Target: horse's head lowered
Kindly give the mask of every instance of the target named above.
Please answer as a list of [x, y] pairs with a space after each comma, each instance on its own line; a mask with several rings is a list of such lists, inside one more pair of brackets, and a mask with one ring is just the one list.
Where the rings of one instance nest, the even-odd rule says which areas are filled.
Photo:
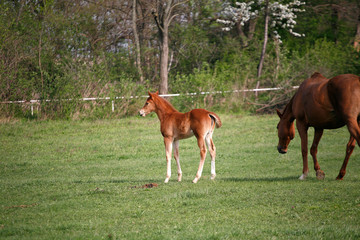
[[294, 121], [286, 117], [278, 110], [277, 109], [277, 113], [280, 118], [280, 120], [277, 126], [278, 132], [278, 136], [279, 140], [277, 148], [279, 152], [283, 154], [287, 153], [287, 149], [290, 142], [294, 137], [295, 136], [295, 132]]
[[146, 101], [142, 109], [139, 110], [139, 114], [144, 117], [148, 114], [154, 111], [155, 111], [156, 107], [154, 101], [154, 95], [158, 95], [158, 92], [154, 93], [152, 93], [148, 92], [149, 96]]

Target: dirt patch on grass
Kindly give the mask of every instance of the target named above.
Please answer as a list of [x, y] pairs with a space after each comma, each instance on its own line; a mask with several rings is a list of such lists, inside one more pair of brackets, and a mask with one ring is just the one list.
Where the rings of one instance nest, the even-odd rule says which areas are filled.
[[150, 184], [146, 184], [141, 186], [133, 186], [130, 188], [151, 188], [158, 187], [158, 184], [156, 183], [148, 183]]
[[37, 205], [37, 203], [34, 203], [30, 205], [17, 205], [6, 207], [5, 208], [5, 209], [18, 208], [26, 208], [33, 207]]

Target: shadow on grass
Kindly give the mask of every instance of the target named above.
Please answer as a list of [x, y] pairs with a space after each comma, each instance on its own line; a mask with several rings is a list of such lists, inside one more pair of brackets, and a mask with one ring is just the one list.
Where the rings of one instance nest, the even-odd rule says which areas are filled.
[[224, 178], [220, 179], [227, 182], [296, 182], [315, 182], [332, 181], [341, 183], [342, 182], [359, 182], [360, 180], [360, 179], [356, 178], [350, 178], [342, 180], [336, 180], [335, 178], [329, 177], [328, 176], [326, 180], [317, 180], [315, 176], [313, 177], [309, 177], [305, 180], [299, 180], [298, 176], [289, 176], [285, 177], [266, 177], [258, 178], [242, 177], [244, 178], [238, 177], [234, 177]]
[[163, 181], [164, 180], [156, 179], [138, 179], [134, 180], [124, 179], [110, 179], [108, 180], [76, 180], [72, 182], [76, 184], [81, 184], [98, 183], [113, 183], [118, 184], [127, 183], [131, 184], [140, 183], [158, 183]]
[[270, 177], [254, 178], [246, 177], [240, 178], [236, 177], [222, 178], [221, 180], [225, 181], [234, 182], [280, 182], [295, 181], [299, 181], [297, 176], [290, 176], [286, 177]]

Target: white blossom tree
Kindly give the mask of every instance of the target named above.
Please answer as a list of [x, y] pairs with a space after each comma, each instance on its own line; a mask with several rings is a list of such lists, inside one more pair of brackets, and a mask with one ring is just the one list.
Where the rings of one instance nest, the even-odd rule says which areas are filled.
[[228, 1], [224, 5], [224, 9], [222, 12], [223, 19], [219, 19], [216, 21], [225, 25], [222, 29], [225, 31], [230, 31], [236, 24], [240, 24], [242, 26], [263, 15], [265, 20], [264, 29], [264, 41], [258, 66], [257, 77], [261, 76], [263, 64], [265, 56], [269, 32], [269, 27], [271, 30], [271, 35], [273, 36], [274, 40], [281, 44], [281, 37], [277, 30], [284, 29], [294, 36], [298, 37], [302, 37], [306, 35], [295, 32], [294, 28], [296, 24], [297, 13], [305, 10], [299, 8], [306, 3], [297, 0], [287, 3], [283, 0], [274, 1], [270, 0], [254, 0], [256, 1], [242, 2], [236, 2], [234, 7]]

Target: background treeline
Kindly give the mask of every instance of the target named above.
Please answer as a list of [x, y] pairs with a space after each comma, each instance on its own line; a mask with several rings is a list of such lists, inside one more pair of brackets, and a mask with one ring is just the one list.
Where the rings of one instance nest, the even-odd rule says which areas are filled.
[[[221, 30], [224, 26], [215, 20], [223, 17], [224, 1], [212, 0], [183, 1], [179, 0], [41, 0], [0, 0], [0, 102], [35, 99], [43, 101], [35, 106], [35, 114], [31, 116], [29, 106], [17, 104], [0, 104], [1, 118], [22, 117], [47, 118], [78, 118], [91, 117], [96, 118], [129, 115], [134, 114], [145, 99], [124, 98], [115, 100], [115, 111], [111, 112], [111, 101], [84, 102], [73, 100], [86, 97], [111, 97], [145, 95], [148, 90], [155, 91], [159, 89], [162, 74], [161, 62], [165, 49], [164, 41], [168, 42], [168, 63], [165, 70], [168, 77], [168, 85], [165, 89], [170, 93], [183, 93], [254, 88], [257, 84], [261, 87], [285, 87], [283, 91], [261, 93], [257, 97], [253, 94], [217, 94], [202, 96], [183, 96], [170, 99], [181, 112], [196, 107], [203, 107], [226, 111], [268, 111], [275, 107], [282, 106], [292, 93], [290, 86], [297, 85], [317, 70], [328, 78], [345, 72], [360, 75], [360, 2], [356, 0], [318, 0], [306, 1], [302, 8], [306, 11], [297, 13], [295, 30], [306, 37], [296, 37], [285, 31], [280, 32], [282, 44], [269, 35], [262, 75], [258, 78], [257, 71], [264, 34], [264, 20], [261, 15], [250, 24], [234, 26], [229, 32]], [[234, 7], [236, 1], [229, 1]]]

